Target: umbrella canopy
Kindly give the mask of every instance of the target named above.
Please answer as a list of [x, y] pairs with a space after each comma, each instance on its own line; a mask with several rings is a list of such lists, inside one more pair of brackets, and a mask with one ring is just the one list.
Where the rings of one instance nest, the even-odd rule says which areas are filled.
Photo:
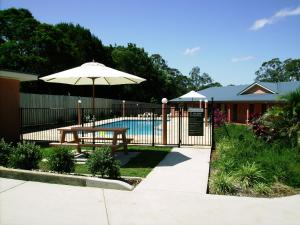
[[189, 92], [188, 93], [181, 96], [178, 98], [185, 98], [200, 99], [204, 99], [207, 97], [194, 91], [191, 91]]
[[145, 81], [145, 79], [120, 71], [107, 67], [105, 65], [95, 62], [89, 62], [77, 67], [60, 72], [40, 78], [42, 80], [49, 82], [60, 83], [74, 85], [111, 85], [132, 84], [137, 84], [141, 82]]
[[74, 85], [93, 85], [93, 99], [92, 103], [93, 115], [95, 115], [95, 85], [110, 85], [133, 84], [137, 84], [145, 81], [145, 79], [120, 71], [107, 67], [105, 65], [95, 62], [89, 62], [80, 66], [50, 75], [42, 77], [40, 79], [47, 82], [60, 83]]

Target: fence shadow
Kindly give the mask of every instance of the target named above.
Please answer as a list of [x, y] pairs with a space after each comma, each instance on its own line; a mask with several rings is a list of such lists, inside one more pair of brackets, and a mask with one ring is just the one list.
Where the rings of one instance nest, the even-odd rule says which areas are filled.
[[173, 166], [175, 165], [191, 159], [191, 158], [188, 157], [178, 152], [170, 152], [168, 156], [161, 161], [158, 166], [162, 166], [160, 167], [167, 166]]

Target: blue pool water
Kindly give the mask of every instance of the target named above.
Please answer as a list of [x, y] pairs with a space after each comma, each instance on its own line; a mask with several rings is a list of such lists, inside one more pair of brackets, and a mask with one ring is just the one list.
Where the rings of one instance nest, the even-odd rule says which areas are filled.
[[[129, 135], [152, 135], [153, 120], [122, 120], [120, 121], [118, 121], [105, 124], [101, 125], [98, 126], [101, 127], [126, 127], [128, 128], [127, 133]], [[154, 133], [155, 135], [159, 135], [161, 132], [161, 120], [154, 120]]]

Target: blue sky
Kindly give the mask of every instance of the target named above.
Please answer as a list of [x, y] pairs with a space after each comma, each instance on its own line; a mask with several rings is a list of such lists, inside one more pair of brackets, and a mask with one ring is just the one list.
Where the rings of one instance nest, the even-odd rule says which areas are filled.
[[179, 69], [183, 74], [187, 75], [193, 66], [199, 66], [202, 72], [208, 72], [213, 79], [225, 85], [230, 84], [243, 84], [252, 83], [255, 77], [255, 72], [263, 62], [278, 56], [282, 60], [289, 58], [300, 58], [300, 0], [253, 0], [249, 1], [233, 0], [209, 0], [205, 1], [189, 0], [112, 0], [108, 1], [102, 0], [53, 0], [49, 1], [33, 0], [0, 0], [0, 8], [4, 9], [12, 7], [29, 9], [38, 21], [53, 24], [64, 22], [77, 23], [91, 30], [93, 34], [100, 38], [105, 45], [111, 44], [124, 45], [130, 42], [135, 43], [151, 54], [158, 53], [168, 62], [169, 66]]

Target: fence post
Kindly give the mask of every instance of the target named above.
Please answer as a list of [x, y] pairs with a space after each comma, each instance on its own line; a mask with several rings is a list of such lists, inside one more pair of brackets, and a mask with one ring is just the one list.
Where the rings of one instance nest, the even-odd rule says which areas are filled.
[[155, 132], [155, 128], [154, 113], [155, 111], [153, 107], [152, 110], [152, 146], [154, 146], [154, 137], [155, 133], [153, 132]]
[[211, 141], [212, 141], [211, 146], [211, 150], [215, 150], [215, 144], [214, 129], [214, 125], [215, 127], [214, 122], [214, 99], [212, 96], [211, 101], [211, 120], [212, 132], [211, 136], [212, 134]]
[[167, 144], [167, 105], [166, 105], [168, 101], [166, 98], [163, 98], [162, 101], [162, 125], [163, 133], [162, 140], [162, 144], [165, 145]]
[[208, 124], [208, 101], [206, 98], [204, 102], [205, 102], [204, 110], [205, 110], [204, 114], [205, 112], [205, 125], [207, 128]]
[[125, 112], [126, 102], [124, 99], [122, 102], [122, 116], [125, 117]]
[[21, 107], [20, 106], [19, 111], [20, 120], [19, 129], [20, 141], [23, 141], [23, 108]]
[[79, 98], [77, 106], [78, 120], [78, 125], [81, 125], [81, 117], [82, 119], [81, 112], [81, 103], [82, 103], [80, 99]]

